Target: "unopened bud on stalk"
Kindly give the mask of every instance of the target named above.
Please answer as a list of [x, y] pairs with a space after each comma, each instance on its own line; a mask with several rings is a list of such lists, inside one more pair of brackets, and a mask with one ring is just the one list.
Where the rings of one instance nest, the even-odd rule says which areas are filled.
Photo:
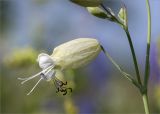
[[95, 16], [103, 19], [110, 18], [112, 17], [106, 13], [99, 7], [87, 7], [88, 12]]
[[102, 2], [102, 0], [69, 0], [72, 2], [85, 7], [94, 7], [99, 6]]
[[39, 54], [38, 57], [37, 61], [39, 62], [39, 65], [42, 70], [42, 71], [33, 76], [26, 78], [17, 78], [23, 82], [20, 84], [23, 84], [28, 81], [38, 76], [40, 76], [40, 78], [39, 80], [32, 89], [27, 95], [29, 95], [39, 83], [42, 79], [46, 80], [47, 81], [51, 81], [52, 79], [54, 80], [54, 84], [57, 89], [57, 92], [63, 92], [63, 96], [67, 94], [67, 90], [70, 90], [72, 93], [72, 89], [66, 87], [67, 83], [60, 80], [59, 77], [57, 77], [60, 71], [67, 69], [78, 68], [83, 66], [87, 64], [93, 60], [99, 53], [101, 50], [100, 44], [99, 43], [96, 39], [88, 38], [79, 38], [65, 43], [60, 45], [54, 49], [52, 54], [51, 56], [47, 54], [43, 53]]
[[128, 25], [127, 12], [126, 7], [125, 6], [121, 8], [118, 14], [118, 16], [121, 22], [123, 23], [124, 27], [127, 27]]
[[[88, 12], [95, 16], [99, 18], [102, 18], [102, 19], [107, 19], [111, 21], [116, 21], [114, 20], [114, 16], [115, 16], [114, 12], [110, 8], [106, 8], [107, 9], [107, 11], [104, 11], [101, 7], [87, 7]], [[108, 11], [108, 12], [107, 12]]]

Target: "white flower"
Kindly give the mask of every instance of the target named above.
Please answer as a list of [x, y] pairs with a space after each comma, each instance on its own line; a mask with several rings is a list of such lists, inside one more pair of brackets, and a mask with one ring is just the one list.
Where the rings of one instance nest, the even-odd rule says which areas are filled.
[[63, 70], [73, 68], [78, 68], [82, 66], [87, 64], [97, 56], [101, 50], [100, 44], [99, 43], [96, 39], [86, 38], [79, 38], [65, 43], [57, 47], [53, 50], [53, 53], [50, 57], [48, 54], [42, 53], [38, 55], [38, 59], [37, 60], [42, 71], [38, 73], [37, 74], [27, 78], [17, 78], [20, 80], [24, 80], [20, 83], [22, 84], [38, 76], [40, 76], [40, 78], [39, 80], [27, 95], [28, 95], [32, 92], [42, 79], [49, 81], [53, 79], [54, 81], [54, 83], [57, 89], [57, 92], [63, 92], [63, 95], [66, 95], [68, 89], [71, 91], [73, 90], [71, 88], [66, 88], [65, 85], [67, 85], [67, 82], [64, 83], [55, 76], [56, 72], [56, 70]]
[[45, 81], [49, 81], [53, 78], [51, 77], [54, 76], [55, 72], [53, 69], [54, 68], [54, 64], [53, 61], [50, 56], [44, 53], [43, 53], [39, 54], [37, 61], [39, 62], [40, 69], [41, 67], [42, 69], [42, 71], [28, 78], [17, 78], [20, 80], [24, 80], [20, 83], [23, 84], [28, 81], [38, 76], [40, 76], [40, 79], [39, 80], [27, 95], [29, 95], [35, 88], [42, 79], [47, 80]]

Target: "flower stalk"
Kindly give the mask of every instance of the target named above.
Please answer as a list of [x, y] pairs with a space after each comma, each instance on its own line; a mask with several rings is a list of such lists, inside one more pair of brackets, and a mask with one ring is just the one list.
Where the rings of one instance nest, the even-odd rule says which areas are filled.
[[[110, 13], [106, 7], [102, 4], [101, 5], [101, 6], [106, 12], [112, 16], [112, 20], [121, 26], [124, 30], [127, 36], [130, 48], [132, 55], [134, 65], [136, 73], [137, 83], [134, 79], [132, 83], [137, 87], [138, 87], [139, 90], [142, 96], [145, 112], [146, 114], [150, 114], [149, 110], [148, 99], [148, 92], [147, 94], [148, 88], [148, 84], [150, 73], [150, 51], [151, 35], [151, 16], [150, 5], [149, 0], [146, 0], [146, 3], [148, 15], [148, 28], [147, 43], [146, 56], [145, 69], [144, 82], [142, 83], [140, 74], [138, 66], [137, 58], [136, 55], [132, 41], [128, 28], [127, 23], [126, 25], [122, 22], [115, 16]], [[112, 59], [113, 58], [107, 57], [110, 58], [111, 62], [116, 66], [116, 65]], [[106, 54], [105, 50], [104, 53]], [[118, 65], [117, 68], [119, 67], [120, 68]], [[121, 72], [123, 75], [122, 71]], [[130, 81], [130, 76], [129, 79]], [[133, 83], [134, 82], [136, 83]]]
[[135, 68], [137, 80], [140, 85], [142, 85], [142, 84], [139, 71], [138, 64], [135, 52], [134, 48], [130, 34], [128, 29], [124, 29], [126, 33], [128, 40], [130, 48], [132, 55]]
[[150, 68], [150, 63], [149, 65], [150, 57], [150, 50], [151, 36], [151, 16], [150, 5], [149, 0], [146, 0], [146, 3], [148, 15], [148, 30], [147, 34], [148, 32], [147, 40], [147, 44], [146, 57], [145, 72], [144, 82], [144, 86], [147, 87], [149, 78]]
[[145, 68], [144, 83], [144, 88], [147, 90], [143, 93], [142, 98], [143, 96], [143, 101], [146, 114], [150, 114], [148, 100], [148, 84], [150, 73], [150, 50], [151, 36], [151, 12], [149, 0], [146, 0], [146, 4], [148, 16], [148, 30], [147, 34], [148, 32], [147, 37], [147, 42], [146, 57]]
[[111, 62], [120, 72], [124, 77], [132, 83], [138, 88], [140, 88], [140, 85], [135, 81], [137, 80], [133, 79], [131, 75], [122, 70], [122, 69], [114, 60], [109, 54], [103, 47], [101, 44], [101, 48], [102, 50], [106, 56]]
[[148, 97], [147, 94], [145, 94], [141, 97], [143, 98], [143, 102], [145, 111], [146, 114], [150, 114], [149, 109], [148, 101]]
[[115, 22], [119, 24], [121, 27], [122, 25], [122, 27], [124, 30], [127, 36], [130, 48], [132, 55], [135, 68], [137, 80], [140, 85], [142, 86], [142, 84], [139, 71], [138, 64], [135, 52], [131, 37], [128, 29], [128, 26], [126, 26], [118, 19], [108, 11], [106, 7], [102, 4], [101, 5], [105, 11], [111, 15], [114, 21]]

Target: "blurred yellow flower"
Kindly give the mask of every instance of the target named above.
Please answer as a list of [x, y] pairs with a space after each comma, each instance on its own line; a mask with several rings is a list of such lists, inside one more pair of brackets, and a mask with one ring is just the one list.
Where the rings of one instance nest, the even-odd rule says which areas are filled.
[[35, 59], [37, 55], [37, 51], [31, 48], [32, 47], [28, 47], [26, 48], [18, 49], [14, 51], [10, 54], [4, 57], [3, 62], [7, 67], [14, 68], [22, 68], [32, 65], [36, 63], [35, 60]]
[[160, 108], [160, 84], [157, 84], [155, 88], [155, 96], [156, 102], [159, 108]]

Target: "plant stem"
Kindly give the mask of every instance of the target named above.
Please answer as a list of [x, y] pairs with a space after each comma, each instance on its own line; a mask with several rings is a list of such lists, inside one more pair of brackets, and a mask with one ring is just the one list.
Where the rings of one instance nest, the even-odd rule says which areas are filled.
[[130, 47], [132, 55], [135, 68], [136, 74], [137, 79], [139, 84], [142, 85], [140, 75], [137, 61], [136, 56], [132, 42], [130, 34], [128, 28], [126, 29], [124, 29], [126, 33]]
[[113, 15], [112, 14], [102, 3], [100, 6], [113, 18], [113, 20], [122, 26], [123, 26], [123, 23], [122, 23]]
[[123, 71], [121, 67], [117, 64], [109, 54], [103, 47], [101, 44], [101, 48], [102, 50], [106, 56], [111, 62], [120, 72], [123, 76], [135, 85], [136, 87], [141, 88], [139, 84], [137, 83], [135, 79], [133, 79], [131, 75]]
[[[136, 73], [136, 75], [138, 83], [137, 82], [133, 79], [136, 83], [134, 85], [138, 87], [140, 92], [141, 92], [143, 100], [145, 111], [146, 114], [150, 114], [149, 110], [148, 99], [147, 90], [148, 92], [147, 88], [150, 74], [150, 51], [151, 35], [151, 13], [149, 0], [146, 0], [146, 3], [148, 15], [148, 27], [147, 44], [146, 57], [145, 68], [144, 83], [142, 84], [140, 76], [139, 67], [138, 69], [138, 64], [136, 56], [134, 49], [134, 47], [132, 43], [132, 41], [128, 28], [128, 26], [124, 26], [124, 24], [119, 21], [116, 17], [109, 12], [107, 8], [102, 4], [101, 5], [107, 13], [111, 15], [114, 21], [116, 22], [123, 27], [123, 28], [126, 33], [130, 47], [130, 48], [132, 55], [135, 69]], [[124, 73], [121, 69], [110, 56], [105, 50], [104, 51], [102, 46], [102, 49], [106, 55], [111, 61], [120, 71], [125, 77], [125, 71]], [[131, 82], [132, 80], [132, 78], [128, 77], [130, 78], [127, 77]]]
[[143, 94], [142, 95], [144, 106], [146, 114], [150, 114], [149, 110], [148, 99], [147, 93], [148, 89], [148, 84], [150, 73], [150, 50], [151, 36], [151, 13], [149, 0], [146, 0], [146, 4], [148, 16], [148, 27], [147, 42], [146, 57], [145, 68], [144, 83], [144, 88], [146, 92]]
[[145, 113], [146, 114], [150, 114], [149, 110], [148, 101], [148, 97], [147, 93], [146, 93], [142, 95], [144, 105]]
[[139, 84], [142, 85], [140, 75], [137, 61], [136, 56], [132, 42], [131, 37], [127, 26], [126, 28], [123, 24], [124, 23], [122, 23], [113, 15], [109, 12], [107, 8], [105, 8], [105, 7], [102, 3], [101, 5], [106, 12], [112, 16], [112, 17], [115, 21], [116, 22], [122, 26], [123, 26], [124, 31], [125, 30], [129, 43], [132, 55], [135, 68], [137, 79]]
[[150, 70], [150, 61], [149, 63], [150, 59], [150, 50], [151, 36], [151, 16], [150, 5], [149, 0], [146, 0], [146, 3], [148, 15], [148, 29], [147, 44], [146, 56], [145, 71], [144, 82], [144, 86], [147, 88], [149, 78]]

